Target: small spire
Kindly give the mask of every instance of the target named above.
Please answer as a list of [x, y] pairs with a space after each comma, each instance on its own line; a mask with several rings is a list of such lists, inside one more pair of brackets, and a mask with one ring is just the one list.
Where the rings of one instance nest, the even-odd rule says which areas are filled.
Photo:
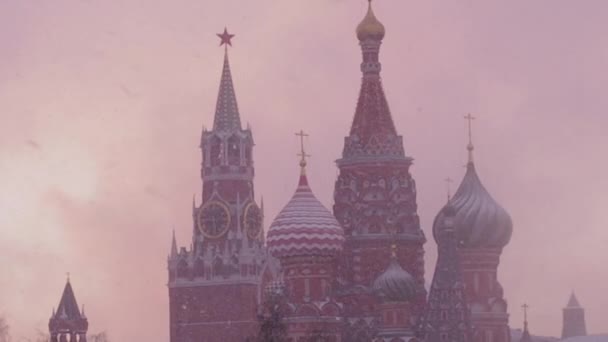
[[81, 315], [82, 317], [86, 317], [85, 311], [85, 307], [83, 303], [81, 311]]
[[300, 137], [301, 151], [301, 152], [297, 154], [297, 155], [301, 157], [300, 164], [301, 170], [301, 174], [300, 185], [306, 185], [301, 183], [303, 182], [307, 183], [306, 178], [306, 170], [307, 162], [306, 158], [311, 157], [311, 155], [310, 155], [305, 152], [304, 143], [304, 138], [309, 136], [302, 129], [300, 132], [296, 133], [296, 136]]
[[574, 290], [572, 290], [570, 298], [567, 305], [568, 308], [580, 308], [581, 306], [575, 294]]
[[176, 240], [175, 229], [173, 229], [172, 234], [171, 254], [171, 258], [177, 257], [178, 253], [177, 243]]
[[468, 164], [473, 164], [473, 154], [474, 146], [472, 140], [472, 121], [476, 119], [476, 118], [469, 113], [465, 116], [464, 117], [468, 122], [468, 135], [469, 141], [467, 146], [468, 156]]
[[527, 321], [527, 315], [529, 307], [529, 305], [525, 303], [522, 306], [522, 308], [524, 312], [524, 325], [527, 330], [528, 319]]

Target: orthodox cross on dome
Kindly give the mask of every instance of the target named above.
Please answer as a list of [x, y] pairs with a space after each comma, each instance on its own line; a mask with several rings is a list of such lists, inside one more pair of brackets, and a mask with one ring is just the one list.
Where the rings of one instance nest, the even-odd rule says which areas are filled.
[[522, 306], [522, 308], [524, 312], [524, 322], [527, 322], [527, 315], [529, 307], [529, 305], [525, 303]]
[[447, 197], [448, 203], [451, 199], [451, 184], [455, 181], [449, 177], [447, 177], [444, 181], [446, 182], [447, 192]]
[[476, 119], [477, 118], [473, 116], [469, 113], [463, 117], [468, 121], [468, 132], [469, 142], [467, 146], [467, 148], [469, 156], [468, 163], [472, 163], [473, 161], [473, 153], [474, 147], [472, 141], [472, 121]]
[[220, 46], [226, 45], [226, 49], [227, 47], [228, 46], [232, 46], [231, 39], [236, 35], [232, 34], [229, 34], [226, 27], [225, 28], [223, 33], [218, 33], [217, 36], [221, 39]]
[[302, 129], [300, 132], [296, 133], [296, 136], [300, 137], [301, 152], [296, 155], [301, 156], [300, 165], [302, 169], [302, 172], [304, 172], [304, 169], [307, 164], [306, 158], [312, 156], [305, 152], [304, 143], [304, 138], [310, 136], [303, 131]]

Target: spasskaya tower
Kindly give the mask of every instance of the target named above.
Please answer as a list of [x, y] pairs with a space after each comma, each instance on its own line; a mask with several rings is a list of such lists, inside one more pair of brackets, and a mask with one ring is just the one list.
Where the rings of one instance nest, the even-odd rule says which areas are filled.
[[202, 202], [198, 205], [193, 202], [192, 212], [193, 224], [193, 235], [191, 247], [178, 249], [174, 235], [168, 260], [170, 307], [170, 342], [210, 341], [240, 342], [255, 334], [260, 275], [266, 260], [263, 244], [263, 234], [262, 229], [263, 211], [255, 202], [253, 182], [254, 170], [252, 151], [254, 144], [250, 128], [242, 129], [232, 78], [227, 49], [234, 35], [228, 33], [226, 28], [222, 34], [218, 34], [225, 49], [224, 62], [212, 131], [203, 129], [200, 146], [202, 151]]

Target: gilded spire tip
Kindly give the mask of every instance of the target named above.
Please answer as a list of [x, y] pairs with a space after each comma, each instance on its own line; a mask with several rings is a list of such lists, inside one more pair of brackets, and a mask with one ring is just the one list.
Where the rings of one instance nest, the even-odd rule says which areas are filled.
[[383, 25], [376, 17], [373, 10], [372, 5], [372, 1], [368, 0], [368, 10], [366, 15], [362, 21], [357, 28], [357, 36], [360, 41], [364, 41], [369, 39], [381, 41], [384, 37], [385, 33], [385, 29]]

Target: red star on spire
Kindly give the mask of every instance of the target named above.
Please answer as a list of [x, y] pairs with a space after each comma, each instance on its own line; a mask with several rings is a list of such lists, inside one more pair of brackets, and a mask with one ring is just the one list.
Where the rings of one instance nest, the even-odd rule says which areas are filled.
[[235, 36], [234, 34], [230, 34], [228, 33], [227, 28], [225, 28], [223, 33], [217, 35], [221, 40], [220, 46], [221, 46], [225, 44], [231, 46], [232, 46], [231, 41], [231, 39]]

